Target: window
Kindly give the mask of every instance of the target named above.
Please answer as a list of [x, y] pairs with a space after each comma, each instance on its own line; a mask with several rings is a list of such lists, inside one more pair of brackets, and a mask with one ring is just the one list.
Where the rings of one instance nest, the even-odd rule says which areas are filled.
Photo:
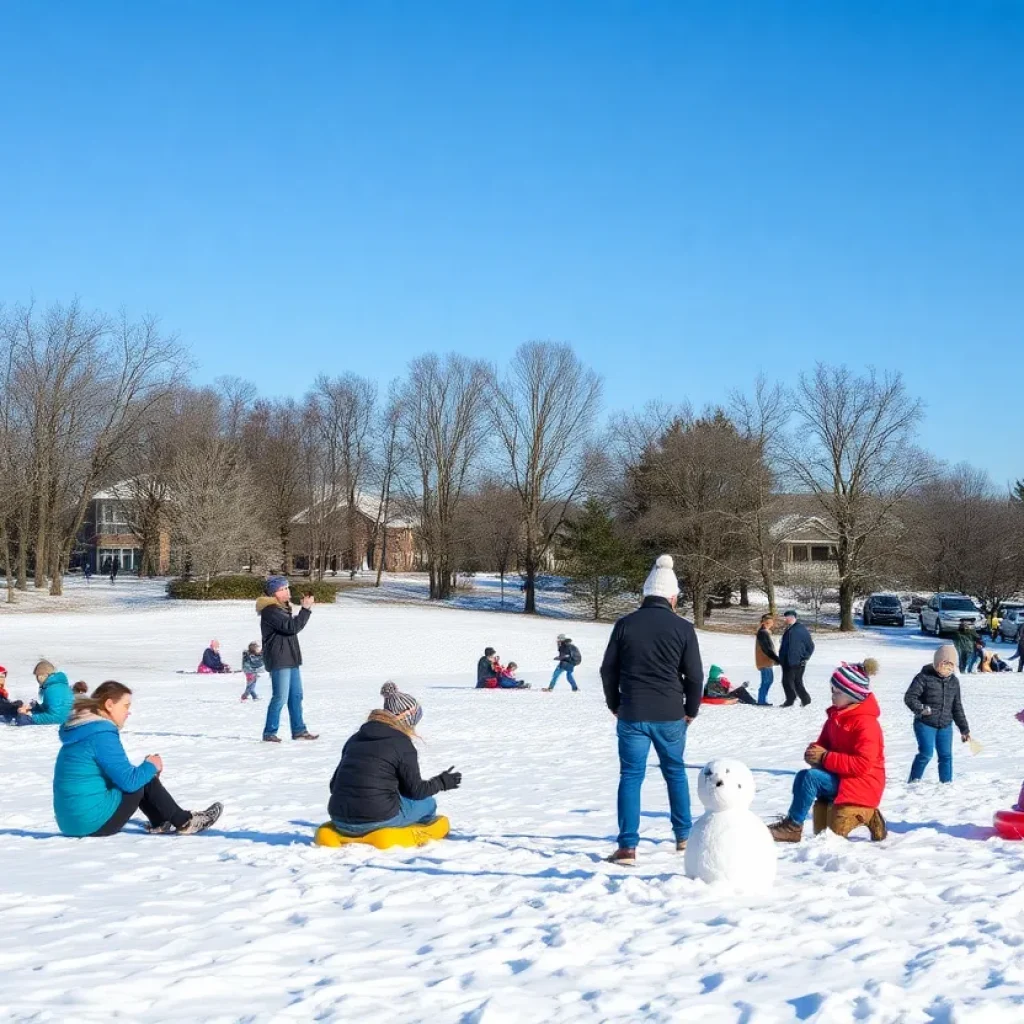
[[97, 553], [96, 569], [101, 572], [105, 572], [108, 567], [108, 560], [116, 561], [120, 570], [138, 572], [141, 563], [142, 551], [138, 548], [98, 548]]
[[827, 562], [832, 560], [832, 548], [827, 545], [815, 545], [811, 547], [811, 562]]
[[791, 547], [792, 556], [791, 561], [798, 563], [803, 563], [808, 561], [808, 550], [806, 546], [800, 545], [795, 545]]
[[942, 599], [942, 610], [952, 612], [963, 612], [976, 613], [978, 608], [967, 598]]
[[113, 502], [104, 501], [100, 503], [97, 520], [98, 532], [109, 534], [126, 534], [131, 532], [129, 517], [125, 508]]

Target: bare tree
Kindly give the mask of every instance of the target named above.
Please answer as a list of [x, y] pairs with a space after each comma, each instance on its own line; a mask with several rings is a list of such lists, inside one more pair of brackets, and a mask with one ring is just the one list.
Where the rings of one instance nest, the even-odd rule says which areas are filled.
[[894, 529], [893, 513], [906, 496], [928, 479], [933, 472], [931, 462], [913, 442], [923, 406], [907, 394], [901, 374], [868, 372], [866, 376], [856, 376], [849, 369], [818, 364], [811, 375], [801, 375], [795, 394], [795, 410], [799, 427], [786, 448], [785, 463], [789, 475], [816, 498], [820, 507], [837, 530], [836, 558], [839, 580], [840, 630], [853, 631], [853, 603], [860, 580], [873, 575], [869, 561], [871, 536]]
[[460, 546], [470, 564], [481, 571], [499, 573], [501, 604], [505, 604], [505, 580], [507, 575], [515, 569], [521, 552], [523, 532], [518, 493], [494, 478], [485, 481], [466, 498], [459, 521]]
[[814, 618], [814, 629], [818, 628], [822, 609], [829, 597], [834, 595], [835, 577], [830, 565], [823, 563], [806, 563], [787, 578], [798, 600], [802, 603], [811, 607]]
[[419, 507], [421, 536], [427, 553], [431, 600], [442, 600], [450, 597], [453, 587], [455, 537], [454, 533], [455, 515], [471, 470], [478, 457], [485, 438], [486, 423], [481, 402], [490, 377], [483, 363], [453, 353], [442, 358], [430, 353], [411, 362], [402, 402], [402, 434], [409, 451], [416, 479], [407, 483]]
[[525, 582], [525, 613], [536, 612], [535, 580], [543, 559], [574, 502], [582, 495], [587, 479], [589, 446], [601, 396], [601, 379], [581, 362], [569, 345], [549, 342], [528, 342], [517, 349], [505, 378], [491, 382], [490, 400], [494, 433], [499, 440], [509, 481], [518, 495], [523, 525], [523, 570]]
[[376, 564], [375, 586], [379, 587], [386, 564], [388, 535], [395, 503], [394, 496], [402, 469], [407, 457], [407, 451], [403, 443], [401, 431], [403, 411], [401, 387], [396, 380], [389, 386], [387, 402], [377, 418], [376, 439], [376, 457], [373, 461], [371, 473], [376, 478], [377, 492], [377, 508], [370, 538]]
[[213, 574], [239, 568], [250, 553], [266, 547], [266, 536], [250, 513], [251, 497], [255, 485], [250, 471], [229, 442], [213, 438], [205, 446], [193, 446], [179, 454], [171, 480], [171, 520], [176, 539], [193, 575], [205, 577], [207, 586]]
[[780, 536], [773, 528], [779, 517], [776, 471], [789, 412], [784, 389], [778, 384], [770, 385], [762, 374], [755, 381], [753, 394], [749, 397], [736, 393], [732, 395], [733, 417], [741, 434], [749, 443], [745, 451], [749, 463], [745, 472], [746, 498], [740, 505], [737, 514], [745, 532], [752, 556], [754, 568], [763, 586], [771, 613], [776, 614], [775, 580], [781, 552]]

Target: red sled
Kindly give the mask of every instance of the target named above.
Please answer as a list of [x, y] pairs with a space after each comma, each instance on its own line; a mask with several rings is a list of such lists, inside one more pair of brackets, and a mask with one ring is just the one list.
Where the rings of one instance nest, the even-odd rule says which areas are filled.
[[998, 835], [1006, 840], [1017, 841], [1024, 840], [1024, 812], [1007, 809], [995, 812], [993, 819], [993, 825]]

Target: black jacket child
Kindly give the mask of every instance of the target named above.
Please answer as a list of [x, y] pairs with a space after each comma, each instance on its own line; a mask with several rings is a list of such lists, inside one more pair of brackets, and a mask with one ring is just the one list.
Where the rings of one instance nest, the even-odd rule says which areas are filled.
[[[383, 721], [370, 719], [345, 744], [340, 762], [331, 780], [328, 810], [332, 820], [354, 824], [362, 824], [386, 821], [397, 815], [400, 809], [399, 795], [416, 800], [430, 797], [447, 788], [448, 777], [446, 772], [425, 781], [421, 778], [417, 752], [409, 736]], [[387, 712], [375, 712], [375, 716], [384, 716]]]
[[558, 642], [558, 663], [567, 669], [571, 669], [579, 665], [582, 660], [581, 654], [577, 646], [568, 640]]
[[302, 666], [301, 651], [297, 634], [304, 628], [310, 618], [311, 610], [303, 608], [293, 617], [290, 605], [283, 604], [274, 597], [268, 596], [257, 600], [256, 610], [261, 619], [261, 632], [263, 657], [266, 668], [269, 672], [279, 669]]
[[[914, 679], [905, 694], [905, 703], [917, 719], [924, 724], [940, 729], [954, 722], [961, 734], [968, 734], [970, 729], [962, 706], [959, 681], [955, 673], [943, 680], [932, 665], [926, 665]], [[929, 709], [930, 713], [925, 715], [925, 709]]]

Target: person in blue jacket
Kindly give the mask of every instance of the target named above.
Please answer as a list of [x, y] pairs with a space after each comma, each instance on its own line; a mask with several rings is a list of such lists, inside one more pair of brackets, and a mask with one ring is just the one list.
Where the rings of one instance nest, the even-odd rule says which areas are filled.
[[204, 652], [198, 671], [202, 674], [218, 674], [231, 673], [232, 669], [223, 662], [220, 653], [220, 646], [219, 641], [215, 639]]
[[779, 660], [782, 666], [782, 681], [785, 697], [782, 707], [792, 707], [799, 696], [802, 707], [812, 703], [804, 684], [804, 673], [807, 663], [813, 654], [815, 646], [809, 630], [799, 621], [796, 610], [787, 610], [784, 615], [787, 628], [780, 643]]
[[221, 816], [222, 804], [215, 803], [200, 813], [183, 810], [159, 780], [164, 765], [159, 754], [148, 755], [142, 764], [134, 766], [128, 760], [120, 739], [120, 730], [130, 714], [132, 690], [118, 682], [108, 681], [101, 684], [91, 696], [77, 699], [71, 717], [59, 732], [61, 747], [56, 760], [53, 783], [53, 806], [58, 827], [64, 835], [76, 837], [113, 835], [120, 831], [138, 809], [148, 818], [147, 832], [193, 834], [209, 828]]
[[49, 661], [39, 661], [34, 670], [34, 674], [39, 685], [39, 699], [28, 706], [22, 706], [17, 721], [17, 725], [38, 725], [63, 724], [71, 713], [73, 701], [73, 694], [66, 675], [62, 672], [58, 672]]

